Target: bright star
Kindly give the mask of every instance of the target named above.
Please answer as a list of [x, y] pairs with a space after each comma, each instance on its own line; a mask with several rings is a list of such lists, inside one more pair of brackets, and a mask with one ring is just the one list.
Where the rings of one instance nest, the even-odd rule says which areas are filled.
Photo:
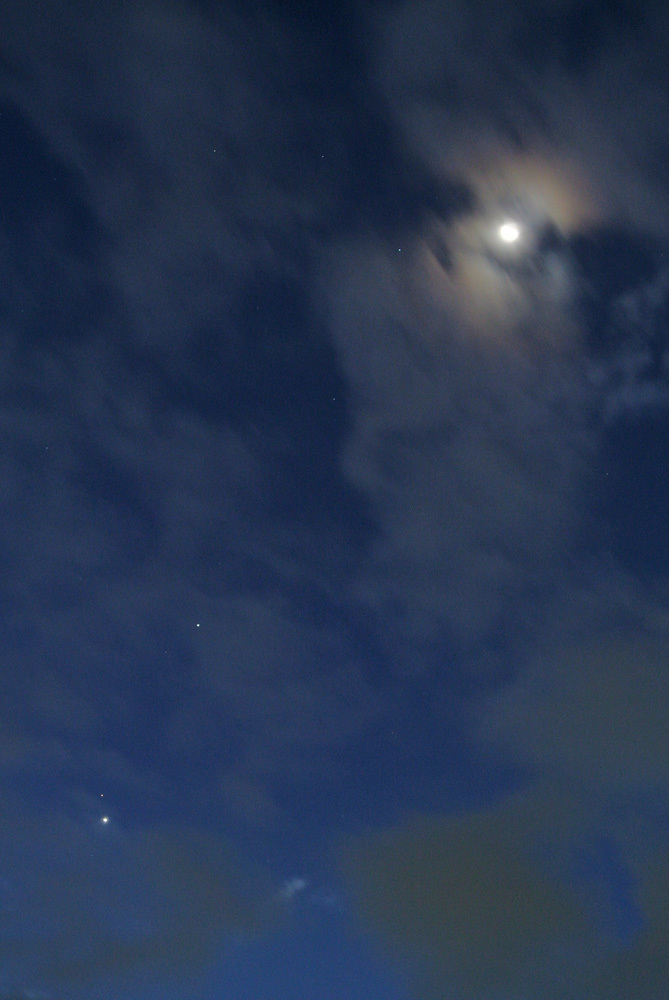
[[101, 822], [104, 824], [108, 824], [109, 820], [109, 818], [108, 816], [104, 816], [101, 818]]

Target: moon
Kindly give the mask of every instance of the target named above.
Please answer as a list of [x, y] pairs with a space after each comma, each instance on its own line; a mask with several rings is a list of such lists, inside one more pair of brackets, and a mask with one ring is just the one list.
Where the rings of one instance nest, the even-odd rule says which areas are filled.
[[509, 220], [500, 225], [498, 233], [501, 240], [506, 243], [514, 243], [520, 238], [520, 228], [517, 223]]

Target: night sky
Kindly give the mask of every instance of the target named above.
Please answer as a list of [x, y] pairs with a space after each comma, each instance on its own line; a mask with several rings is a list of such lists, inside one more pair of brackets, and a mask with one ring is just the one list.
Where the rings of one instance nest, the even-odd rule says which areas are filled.
[[667, 1000], [669, 988], [669, 6], [640, 0], [243, 0], [17, 0], [1, 5], [0, 33], [0, 1000]]

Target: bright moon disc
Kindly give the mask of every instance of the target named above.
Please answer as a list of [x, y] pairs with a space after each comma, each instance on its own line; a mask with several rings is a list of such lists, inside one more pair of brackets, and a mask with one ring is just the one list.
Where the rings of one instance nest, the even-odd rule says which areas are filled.
[[519, 226], [515, 223], [510, 221], [502, 224], [499, 229], [499, 235], [502, 240], [507, 243], [511, 243], [517, 241], [520, 235], [520, 231]]

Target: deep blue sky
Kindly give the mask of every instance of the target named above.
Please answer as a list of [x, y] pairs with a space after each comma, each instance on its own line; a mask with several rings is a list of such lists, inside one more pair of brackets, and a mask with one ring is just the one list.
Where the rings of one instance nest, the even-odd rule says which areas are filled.
[[[669, 989], [669, 177], [669, 15], [662, 4], [555, 0], [220, 4], [203, 0], [135, 0], [98, 4], [32, 0], [6, 6], [0, 19], [0, 380], [0, 1000], [192, 1000], [443, 1000], [665, 1000]], [[517, 243], [500, 239], [503, 221], [519, 225]]]

